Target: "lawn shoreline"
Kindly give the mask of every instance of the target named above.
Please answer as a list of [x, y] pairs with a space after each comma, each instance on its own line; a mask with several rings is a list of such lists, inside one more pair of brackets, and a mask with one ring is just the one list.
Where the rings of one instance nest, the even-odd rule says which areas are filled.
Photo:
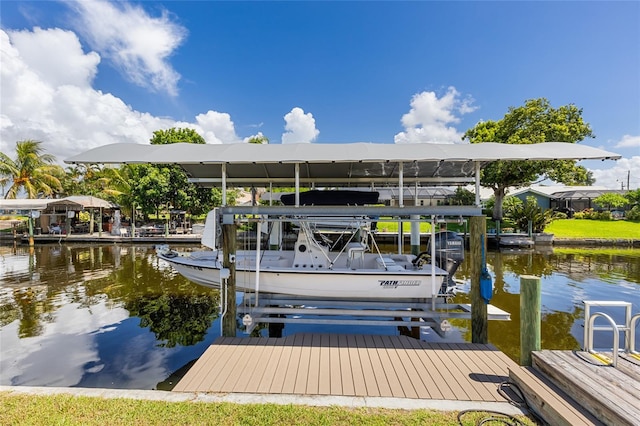
[[374, 408], [408, 410], [430, 410], [446, 412], [453, 412], [471, 409], [476, 410], [491, 410], [498, 411], [511, 415], [527, 415], [526, 411], [505, 400], [504, 402], [489, 402], [431, 399], [421, 399], [386, 397], [364, 397], [320, 395], [286, 395], [230, 393], [219, 394], [209, 393], [179, 392], [152, 390], [65, 387], [20, 386], [0, 385], [0, 394], [11, 395], [36, 395], [40, 396], [67, 395], [78, 397], [90, 397], [112, 399], [124, 399], [171, 402], [216, 403], [251, 404], [297, 405], [313, 407]]
[[640, 248], [640, 240], [636, 239], [628, 239], [596, 238], [584, 238], [554, 237], [553, 242], [553, 246], [571, 246], [594, 247], [613, 247], [636, 248]]

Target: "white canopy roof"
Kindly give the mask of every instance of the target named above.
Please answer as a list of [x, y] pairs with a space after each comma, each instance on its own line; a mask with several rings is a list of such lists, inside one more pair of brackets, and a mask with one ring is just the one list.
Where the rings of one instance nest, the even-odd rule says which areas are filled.
[[70, 196], [59, 199], [0, 199], [0, 210], [44, 210], [50, 207], [60, 207], [75, 210], [82, 210], [85, 208], [114, 208], [113, 204], [105, 200], [91, 196]]
[[292, 185], [295, 174], [295, 166], [299, 165], [299, 182], [339, 185], [368, 185], [372, 183], [383, 183], [397, 180], [402, 167], [404, 183], [415, 182], [451, 183], [468, 181], [475, 173], [476, 164], [483, 166], [495, 160], [540, 160], [563, 159], [579, 160], [590, 159], [618, 159], [620, 155], [588, 146], [569, 143], [548, 142], [539, 144], [515, 145], [492, 143], [468, 144], [390, 144], [368, 143], [332, 144], [196, 144], [182, 143], [163, 145], [148, 145], [129, 143], [111, 144], [95, 148], [67, 159], [66, 163], [112, 164], [135, 163], [164, 164], [178, 164], [183, 167], [192, 180], [201, 184], [218, 185], [222, 184], [222, 170], [226, 168], [226, 183], [239, 185], [256, 184]]
[[108, 201], [92, 196], [69, 196], [64, 198], [55, 200], [50, 200], [48, 206], [53, 207], [62, 207], [74, 210], [80, 210], [94, 208], [104, 208], [109, 209], [114, 207], [114, 205]]
[[0, 210], [45, 210], [48, 203], [52, 201], [51, 199], [0, 199]]

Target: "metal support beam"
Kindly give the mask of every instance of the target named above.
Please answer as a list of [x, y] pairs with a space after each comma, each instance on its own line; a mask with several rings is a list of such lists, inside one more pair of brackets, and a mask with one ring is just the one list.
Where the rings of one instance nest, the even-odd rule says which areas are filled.
[[226, 163], [223, 163], [221, 168], [222, 172], [222, 206], [226, 206], [227, 204], [227, 182]]
[[412, 215], [428, 216], [430, 215], [460, 217], [459, 216], [467, 217], [483, 215], [481, 207], [467, 206], [408, 206], [400, 208], [398, 207], [356, 206], [301, 206], [297, 207], [287, 206], [226, 206], [221, 209], [223, 214], [248, 215], [257, 215], [288, 216], [297, 215], [304, 216], [306, 215], [313, 216], [401, 216], [407, 218]]
[[482, 206], [481, 205], [480, 194], [480, 172], [481, 166], [479, 162], [475, 162], [475, 205], [478, 207]]

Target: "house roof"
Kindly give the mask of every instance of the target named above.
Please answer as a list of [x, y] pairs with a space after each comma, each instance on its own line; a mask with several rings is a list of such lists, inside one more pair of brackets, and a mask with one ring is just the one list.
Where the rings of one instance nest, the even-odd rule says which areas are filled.
[[69, 196], [61, 199], [49, 200], [48, 207], [64, 207], [70, 209], [76, 209], [74, 210], [89, 208], [105, 208], [107, 209], [116, 207], [113, 203], [93, 196]]
[[573, 190], [556, 192], [552, 194], [551, 198], [558, 199], [593, 199], [598, 197], [606, 193], [617, 193], [623, 195], [628, 191], [621, 190], [601, 189], [590, 188], [592, 189], [577, 189]]
[[267, 184], [291, 186], [298, 166], [300, 182], [339, 185], [369, 185], [373, 182], [384, 183], [398, 180], [401, 168], [405, 185], [411, 182], [431, 182], [441, 184], [456, 182], [469, 182], [475, 174], [477, 164], [482, 167], [494, 161], [570, 159], [574, 160], [593, 159], [619, 159], [620, 155], [588, 146], [570, 143], [548, 142], [536, 144], [518, 145], [492, 143], [466, 144], [391, 144], [369, 143], [329, 144], [197, 144], [182, 143], [163, 145], [150, 145], [123, 143], [100, 146], [67, 159], [65, 163], [113, 164], [136, 163], [163, 164], [179, 164], [195, 183], [220, 187], [224, 169], [226, 183], [230, 185]]
[[0, 199], [0, 210], [45, 210], [48, 203], [52, 201], [51, 199]]
[[529, 192], [548, 197], [549, 198], [557, 198], [551, 195], [567, 191], [603, 191], [608, 189], [602, 186], [579, 186], [557, 185], [530, 185], [532, 186], [516, 189], [518, 190], [509, 191], [508, 195], [514, 196]]
[[50, 207], [63, 207], [69, 209], [80, 210], [86, 208], [112, 208], [116, 206], [105, 200], [91, 196], [70, 196], [59, 199], [0, 199], [0, 210], [44, 210]]

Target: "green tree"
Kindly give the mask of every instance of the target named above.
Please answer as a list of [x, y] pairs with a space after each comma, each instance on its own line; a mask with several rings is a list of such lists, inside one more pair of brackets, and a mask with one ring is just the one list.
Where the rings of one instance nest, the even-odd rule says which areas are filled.
[[450, 198], [450, 204], [455, 205], [475, 205], [475, 194], [469, 190], [461, 187], [457, 187], [454, 196]]
[[[500, 120], [482, 122], [466, 132], [463, 138], [468, 140], [472, 143], [493, 142], [509, 144], [525, 144], [549, 142], [558, 142], [575, 143], [594, 136], [590, 127], [582, 118], [582, 110], [571, 104], [555, 108], [551, 107], [547, 99], [540, 98], [526, 101], [524, 106], [515, 108], [510, 106], [508, 113]], [[494, 220], [501, 220], [503, 216], [503, 201], [508, 187], [523, 187], [542, 180], [548, 179], [569, 185], [589, 184], [594, 182], [590, 172], [572, 160], [550, 160], [548, 161], [495, 161], [484, 168], [481, 173], [481, 184], [494, 190], [495, 202], [492, 214]]]
[[631, 206], [640, 206], [640, 189], [638, 189], [631, 191], [627, 192], [626, 197], [628, 201]]
[[267, 144], [269, 143], [269, 139], [261, 133], [257, 135], [253, 136], [248, 139], [248, 143], [255, 144]]
[[117, 203], [120, 203], [118, 198], [128, 186], [125, 178], [121, 174], [121, 169], [93, 164], [80, 164], [67, 167], [65, 174], [61, 180], [64, 195], [90, 195]]
[[171, 128], [166, 130], [160, 130], [154, 131], [150, 143], [154, 145], [180, 143], [188, 143], [205, 144], [206, 142], [202, 136], [197, 133], [194, 129], [188, 128]]
[[5, 195], [6, 199], [15, 199], [21, 190], [25, 192], [28, 198], [42, 198], [50, 196], [62, 190], [60, 179], [64, 174], [62, 168], [55, 164], [55, 156], [45, 153], [41, 141], [29, 140], [25, 140], [16, 142], [16, 158], [12, 159], [4, 153], [0, 152], [0, 185], [11, 183]]
[[625, 205], [629, 204], [628, 198], [621, 194], [617, 193], [606, 193], [597, 197], [593, 201], [600, 206], [605, 207], [609, 210], [625, 206]]
[[[145, 216], [158, 211], [169, 205], [176, 209], [186, 211], [194, 215], [199, 215], [206, 212], [216, 205], [220, 204], [221, 194], [219, 189], [204, 188], [189, 182], [188, 177], [180, 166], [168, 164], [151, 165], [143, 164], [141, 165], [127, 165], [127, 170], [125, 174], [129, 176], [130, 190], [128, 196], [122, 195], [120, 203], [124, 206], [131, 206], [135, 205], [140, 208]], [[204, 144], [205, 140], [193, 129], [185, 128], [172, 128], [167, 130], [159, 130], [154, 132], [150, 142], [153, 145], [180, 143], [189, 143]], [[235, 191], [228, 191], [229, 204], [233, 204], [235, 197]]]

